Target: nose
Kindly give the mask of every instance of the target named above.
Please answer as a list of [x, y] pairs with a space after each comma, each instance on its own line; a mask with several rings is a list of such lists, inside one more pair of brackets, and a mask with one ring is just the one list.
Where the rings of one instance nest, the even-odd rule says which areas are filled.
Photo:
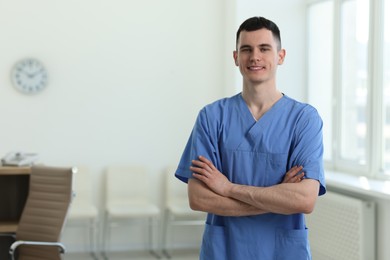
[[251, 53], [250, 60], [253, 61], [260, 61], [262, 57], [261, 54], [260, 49], [259, 51], [256, 47]]

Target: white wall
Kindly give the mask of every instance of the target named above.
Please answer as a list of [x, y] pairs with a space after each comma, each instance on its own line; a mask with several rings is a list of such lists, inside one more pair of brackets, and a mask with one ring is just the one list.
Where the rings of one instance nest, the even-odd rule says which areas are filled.
[[[223, 57], [221, 31], [223, 19], [223, 1], [182, 1], [178, 0], [162, 1], [104, 1], [47, 1], [43, 0], [31, 1], [0, 1], [0, 40], [2, 47], [0, 63], [1, 82], [0, 108], [3, 112], [2, 121], [8, 123], [1, 128], [3, 137], [0, 154], [16, 149], [38, 152], [43, 162], [50, 164], [86, 164], [98, 169], [112, 163], [140, 162], [159, 168], [164, 165], [176, 162], [198, 111], [202, 105], [220, 96], [223, 91], [221, 61]], [[35, 96], [26, 96], [19, 93], [11, 86], [9, 74], [14, 62], [25, 57], [36, 57], [45, 64], [49, 72], [49, 87], [43, 92]]]
[[[13, 149], [39, 153], [42, 162], [49, 165], [83, 165], [89, 167], [94, 177], [97, 205], [102, 205], [102, 174], [106, 165], [138, 163], [146, 165], [155, 180], [155, 200], [160, 203], [160, 175], [162, 169], [168, 165], [177, 163], [187, 140], [197, 114], [202, 106], [224, 94], [224, 33], [225, 5], [223, 0], [203, 0], [189, 1], [175, 0], [159, 1], [99, 0], [69, 1], [29, 0], [12, 1], [0, 0], [0, 109], [2, 117], [0, 157]], [[26, 57], [35, 57], [43, 62], [49, 73], [49, 86], [42, 93], [32, 96], [22, 95], [11, 86], [10, 71], [15, 62]]]

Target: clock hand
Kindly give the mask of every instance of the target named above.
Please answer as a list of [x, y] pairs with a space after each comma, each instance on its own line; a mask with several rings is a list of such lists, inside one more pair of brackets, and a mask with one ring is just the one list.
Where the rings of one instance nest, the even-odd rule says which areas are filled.
[[38, 71], [33, 75], [35, 76], [41, 74], [42, 76], [46, 76], [46, 74], [42, 69]]
[[22, 69], [21, 68], [20, 73], [22, 73], [28, 77], [31, 78], [35, 75], [32, 73], [30, 73], [24, 69]]
[[36, 74], [34, 73], [26, 73], [29, 78], [31, 78], [35, 77]]

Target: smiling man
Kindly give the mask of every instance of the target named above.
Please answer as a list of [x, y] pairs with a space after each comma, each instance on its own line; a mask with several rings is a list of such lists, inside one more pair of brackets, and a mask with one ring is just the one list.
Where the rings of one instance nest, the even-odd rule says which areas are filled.
[[242, 92], [232, 97], [219, 100], [203, 108], [200, 112], [176, 172], [176, 177], [188, 183], [189, 202], [192, 210], [208, 212], [200, 255], [201, 260], [253, 260], [285, 260], [300, 260], [311, 259], [307, 230], [304, 215], [313, 212], [317, 196], [326, 193], [322, 159], [323, 152], [322, 133], [322, 121], [316, 110], [311, 106], [292, 99], [280, 92], [276, 85], [276, 73], [278, 66], [283, 64], [287, 52], [282, 48], [279, 29], [273, 22], [262, 17], [248, 18], [239, 28], [236, 37], [236, 49], [233, 53], [235, 65], [238, 66], [243, 78]]

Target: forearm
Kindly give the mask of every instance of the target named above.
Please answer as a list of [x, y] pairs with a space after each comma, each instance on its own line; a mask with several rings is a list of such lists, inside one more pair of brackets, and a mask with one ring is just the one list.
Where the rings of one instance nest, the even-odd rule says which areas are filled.
[[[204, 202], [206, 204], [214, 199], [223, 201], [223, 198], [230, 198], [237, 201], [239, 206], [241, 201], [247, 207], [252, 210], [253, 208], [263, 213], [269, 212], [282, 214], [309, 213], [313, 210], [319, 191], [319, 181], [311, 179], [301, 179], [305, 175], [300, 172], [303, 166], [293, 166], [286, 174], [283, 183], [267, 187], [249, 186], [237, 184], [230, 182], [227, 177], [223, 174], [205, 157], [199, 155], [199, 160], [192, 160], [193, 166], [190, 167], [195, 179], [200, 181], [203, 187], [211, 192], [222, 196], [222, 198], [216, 197], [212, 198], [210, 194], [202, 198], [206, 199], [199, 204], [200, 208]], [[220, 205], [218, 201], [215, 205]], [[212, 209], [207, 208], [206, 211]], [[198, 198], [192, 198], [195, 200]]]
[[227, 190], [226, 196], [243, 202], [257, 208], [264, 210], [264, 211], [282, 214], [307, 213], [312, 213], [318, 193], [319, 186], [318, 181], [314, 180], [306, 179], [299, 183], [283, 183], [268, 187], [258, 187], [233, 184]]
[[242, 201], [229, 197], [225, 197], [218, 194], [210, 190], [206, 185], [199, 181], [195, 179], [190, 179], [188, 183], [188, 193], [189, 195], [190, 207], [194, 210], [206, 212], [222, 216], [248, 216], [262, 214], [267, 212]]

